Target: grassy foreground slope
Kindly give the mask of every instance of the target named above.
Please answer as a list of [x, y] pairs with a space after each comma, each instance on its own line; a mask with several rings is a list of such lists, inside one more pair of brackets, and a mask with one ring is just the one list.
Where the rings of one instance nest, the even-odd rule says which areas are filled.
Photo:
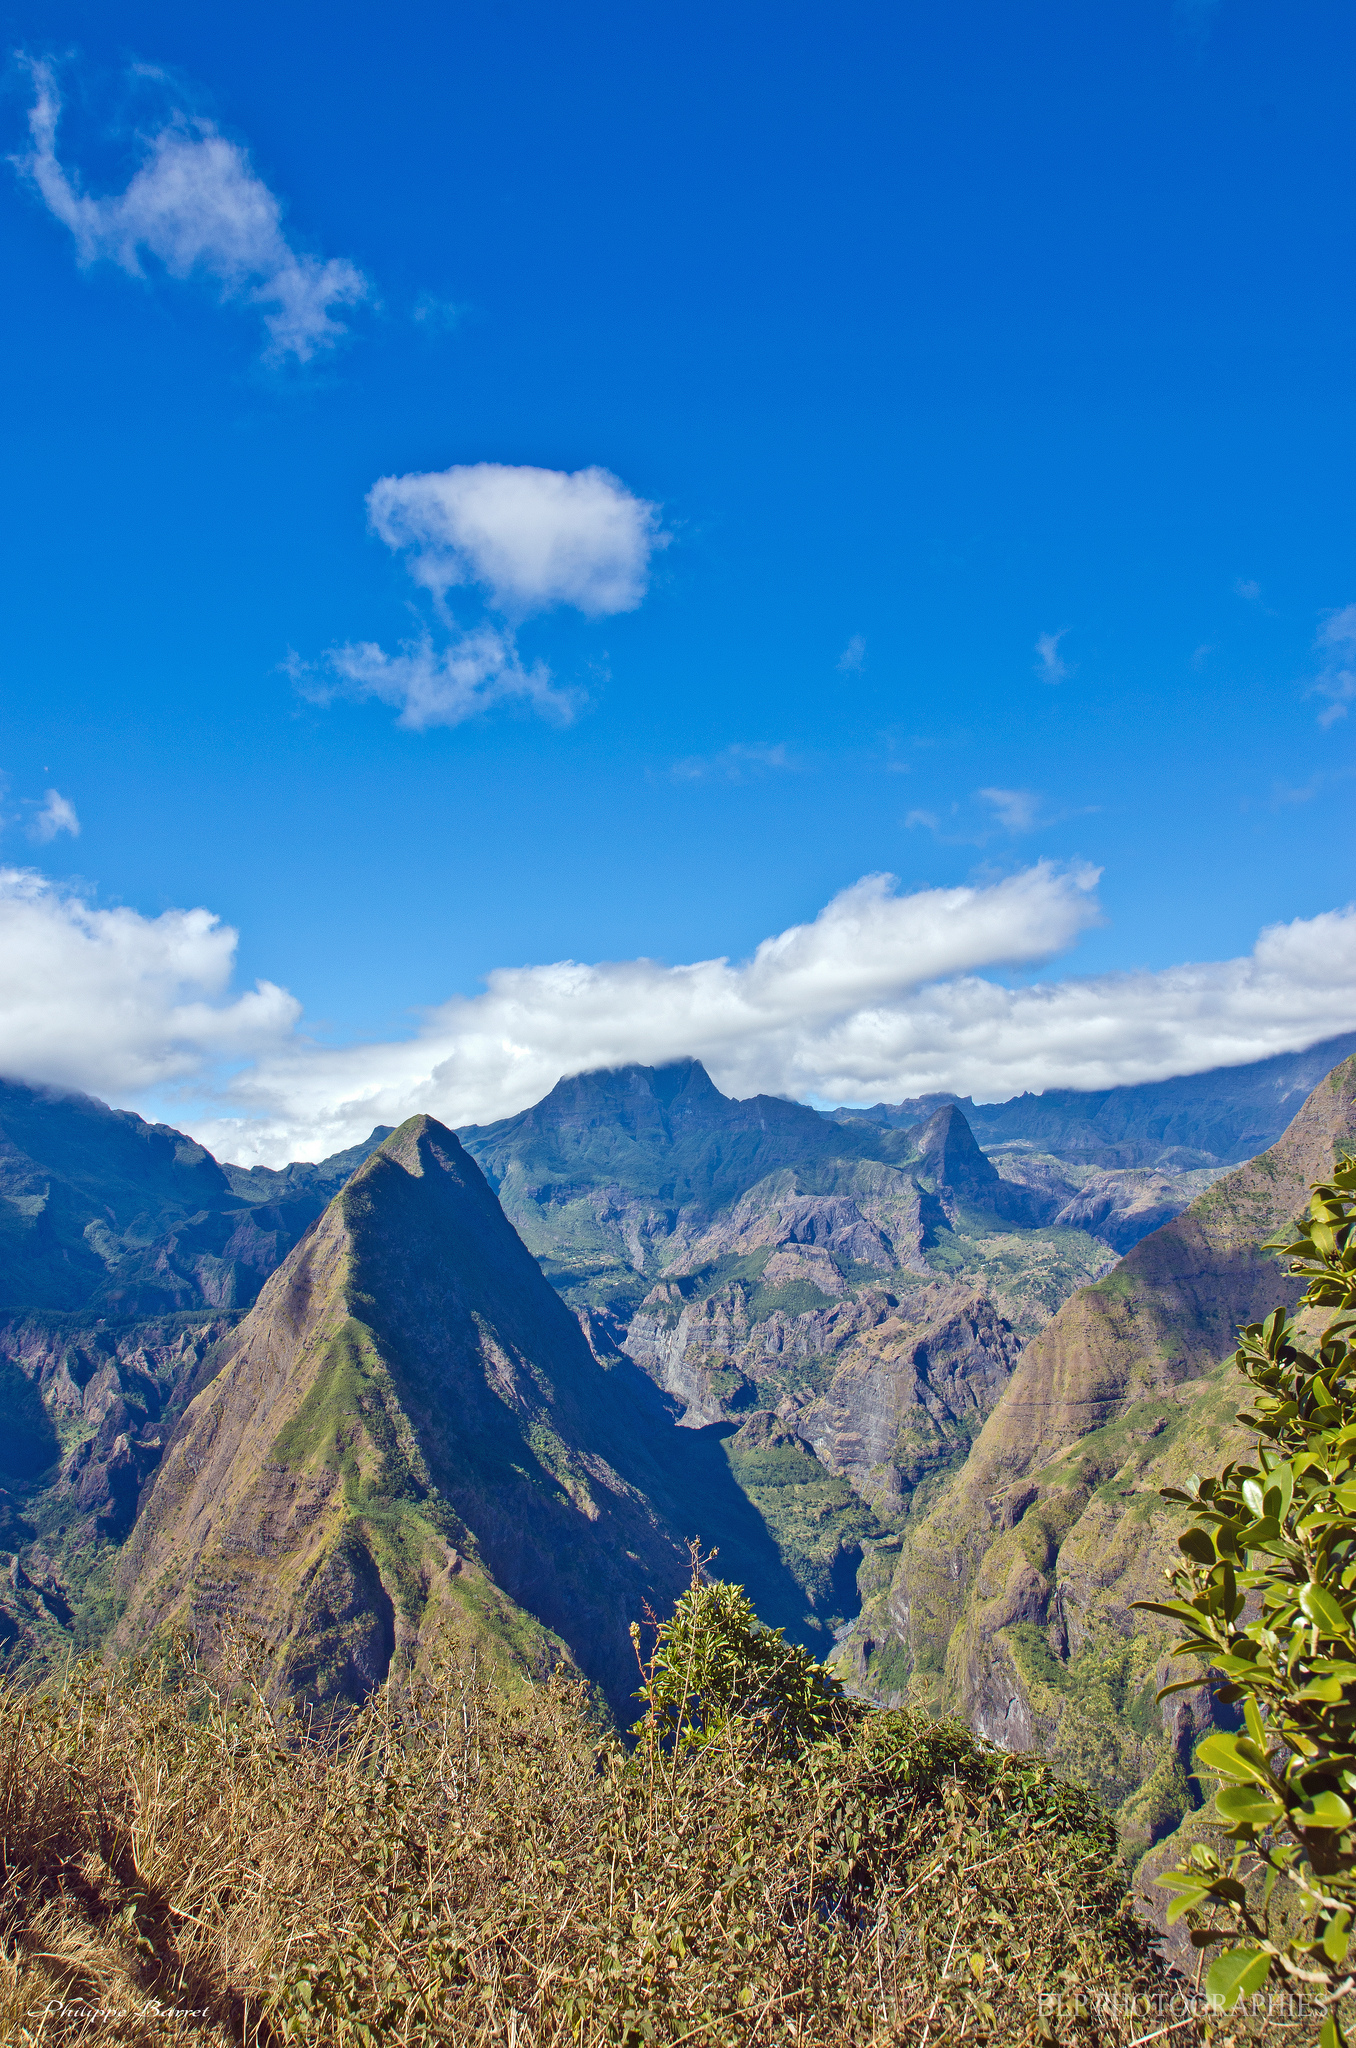
[[1215, 1469], [1243, 1437], [1233, 1419], [1238, 1399], [1226, 1365], [1237, 1326], [1297, 1297], [1298, 1286], [1259, 1243], [1304, 1206], [1309, 1181], [1326, 1176], [1335, 1154], [1356, 1147], [1356, 1060], [1347, 1060], [1317, 1086], [1276, 1146], [1219, 1181], [1184, 1213], [1138, 1245], [1108, 1277], [1076, 1295], [1026, 1350], [968, 1460], [929, 1513], [909, 1532], [892, 1586], [870, 1604], [846, 1655], [882, 1693], [962, 1715], [978, 1732], [1007, 1746], [1047, 1753], [1118, 1811], [1126, 1848], [1141, 1848], [1173, 1829], [1199, 1796], [1190, 1781], [1194, 1744], [1210, 1724], [1211, 1703], [1203, 1686], [1157, 1706], [1171, 1630], [1129, 1611], [1132, 1600], [1156, 1595], [1182, 1520], [1157, 1494], [1192, 1468]]
[[[734, 1716], [707, 1742], [679, 1747], [643, 1737], [632, 1754], [597, 1726], [582, 1687], [561, 1675], [510, 1700], [456, 1660], [421, 1684], [384, 1687], [333, 1742], [275, 1714], [246, 1681], [216, 1693], [193, 1672], [122, 1679], [90, 1671], [36, 1698], [0, 1689], [0, 2037], [17, 2044], [280, 2048], [287, 2042], [357, 2048], [753, 2048], [773, 2040], [813, 2048], [919, 2048], [944, 2042], [1129, 2044], [1156, 2030], [1173, 1995], [1124, 1905], [1124, 1879], [1104, 1815], [1039, 1761], [984, 1753], [965, 1731], [896, 1714], [859, 1714], [834, 1734], [779, 1756], [758, 1718]], [[1200, 2038], [1177, 2006], [1176, 2042]]]

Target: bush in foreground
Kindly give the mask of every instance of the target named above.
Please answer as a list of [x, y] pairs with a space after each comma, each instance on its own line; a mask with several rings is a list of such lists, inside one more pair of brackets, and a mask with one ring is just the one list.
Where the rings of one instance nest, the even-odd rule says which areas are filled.
[[1257, 1431], [1255, 1456], [1166, 1495], [1191, 1507], [1195, 1520], [1179, 1539], [1184, 1563], [1171, 1577], [1175, 1599], [1147, 1604], [1186, 1628], [1174, 1654], [1195, 1656], [1220, 1680], [1216, 1697], [1243, 1707], [1243, 1731], [1213, 1733], [1197, 1749], [1197, 1763], [1220, 1779], [1212, 1816], [1230, 1845], [1226, 1853], [1198, 1839], [1179, 1866], [1157, 1879], [1176, 1894], [1167, 1917], [1186, 1916], [1194, 1944], [1212, 1958], [1205, 1985], [1227, 2008], [1271, 1983], [1301, 1993], [1325, 2014], [1321, 2048], [1341, 2048], [1356, 1998], [1356, 1408], [1356, 1162], [1348, 1160], [1312, 1191], [1308, 1214], [1274, 1244], [1307, 1282], [1302, 1307], [1330, 1311], [1316, 1339], [1282, 1309], [1242, 1331], [1235, 1365], [1252, 1392], [1252, 1408], [1237, 1418]]
[[[89, 1668], [44, 1695], [0, 1694], [0, 2037], [13, 2042], [440, 2044], [673, 2044], [907, 2044], [1065, 2039], [1127, 2044], [1162, 2026], [1154, 2017], [1040, 2019], [1041, 1994], [1163, 1992], [1143, 1932], [1126, 1913], [1111, 1824], [1040, 1761], [985, 1751], [960, 1727], [854, 1707], [820, 1668], [755, 1624], [734, 1589], [696, 1586], [661, 1635], [643, 1677], [651, 1705], [633, 1750], [600, 1731], [581, 1686], [559, 1679], [510, 1702], [465, 1668], [375, 1698], [334, 1741], [276, 1715], [248, 1684], [226, 1698], [191, 1669], [117, 1677]], [[702, 1664], [704, 1695], [682, 1678]]]

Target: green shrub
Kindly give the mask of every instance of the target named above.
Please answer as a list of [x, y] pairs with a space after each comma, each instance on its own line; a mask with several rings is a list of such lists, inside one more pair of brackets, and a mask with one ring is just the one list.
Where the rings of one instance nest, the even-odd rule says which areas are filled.
[[[1336, 1311], [1314, 1341], [1282, 1309], [1242, 1331], [1235, 1365], [1254, 1391], [1252, 1407], [1238, 1418], [1259, 1433], [1255, 1462], [1236, 1462], [1165, 1497], [1189, 1504], [1196, 1518], [1179, 1539], [1184, 1564], [1169, 1576], [1177, 1598], [1143, 1605], [1184, 1623], [1188, 1632], [1173, 1654], [1194, 1656], [1220, 1676], [1216, 1697], [1243, 1706], [1244, 1730], [1211, 1734], [1198, 1746], [1196, 1763], [1219, 1778], [1213, 1814], [1234, 1846], [1224, 1855], [1198, 1840], [1178, 1867], [1157, 1880], [1175, 1893], [1167, 1918], [1186, 1916], [1197, 1948], [1221, 1948], [1206, 1977], [1206, 1989], [1227, 2008], [1272, 1978], [1328, 2007], [1322, 2048], [1343, 2042], [1340, 2010], [1356, 1983], [1348, 1959], [1356, 1897], [1356, 1344], [1356, 1162], [1347, 1161], [1313, 1190], [1307, 1216], [1268, 1248], [1284, 1251], [1307, 1282], [1303, 1307]], [[1164, 1688], [1161, 1698], [1196, 1680]]]
[[[670, 1619], [661, 1625], [637, 1695], [647, 1709], [632, 1733], [657, 1739], [667, 1747], [684, 1747], [716, 1739], [736, 1717], [762, 1730], [770, 1747], [786, 1755], [845, 1726], [855, 1713], [839, 1680], [803, 1648], [785, 1641], [782, 1629], [763, 1628], [743, 1587], [705, 1579], [697, 1562], [691, 1587], [681, 1596]], [[640, 1627], [633, 1623], [631, 1632], [639, 1656]]]

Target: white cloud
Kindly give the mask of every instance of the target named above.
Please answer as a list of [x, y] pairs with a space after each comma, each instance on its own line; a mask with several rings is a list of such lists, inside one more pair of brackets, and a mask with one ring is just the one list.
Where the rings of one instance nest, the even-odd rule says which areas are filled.
[[785, 743], [733, 743], [715, 755], [686, 757], [674, 763], [671, 772], [674, 779], [681, 781], [703, 781], [720, 780], [741, 783], [769, 770], [790, 770], [796, 765], [790, 760]]
[[935, 831], [939, 828], [939, 820], [937, 814], [923, 809], [911, 809], [904, 819], [905, 828], [912, 829], [921, 827]]
[[1018, 833], [1031, 830], [1037, 821], [1040, 799], [1037, 793], [1026, 790], [1011, 790], [999, 788], [982, 788], [976, 792], [979, 798], [992, 806], [1001, 825], [1010, 832]]
[[228, 993], [238, 936], [205, 909], [172, 910], [150, 919], [128, 908], [94, 909], [32, 871], [0, 868], [0, 1071], [11, 1077], [88, 1091], [125, 1104], [148, 1090], [200, 1075], [220, 1060], [235, 1061], [279, 1048], [296, 1028], [301, 1006], [274, 984], [261, 981], [250, 994]]
[[73, 804], [54, 789], [49, 789], [41, 806], [28, 827], [29, 837], [39, 843], [49, 843], [62, 831], [78, 838], [81, 829], [79, 820]]
[[455, 726], [497, 705], [518, 699], [542, 714], [567, 723], [576, 709], [574, 696], [553, 686], [549, 669], [540, 662], [524, 668], [511, 633], [486, 625], [453, 638], [446, 646], [437, 649], [427, 634], [390, 656], [372, 642], [343, 645], [327, 652], [324, 675], [293, 658], [286, 666], [304, 695], [321, 704], [340, 694], [374, 698], [401, 708], [397, 724], [417, 731], [436, 725]]
[[329, 649], [317, 665], [291, 657], [285, 666], [304, 694], [319, 703], [341, 695], [374, 697], [401, 707], [399, 723], [413, 729], [455, 724], [514, 699], [555, 720], [567, 723], [578, 707], [581, 693], [557, 687], [545, 662], [522, 663], [512, 627], [483, 623], [469, 630], [458, 630], [443, 601], [455, 584], [482, 585], [494, 610], [516, 620], [566, 602], [590, 617], [632, 610], [644, 597], [651, 554], [665, 544], [657, 507], [636, 497], [608, 472], [596, 467], [573, 473], [482, 463], [377, 480], [367, 498], [371, 527], [392, 550], [409, 552], [410, 574], [434, 596], [448, 640], [439, 647], [427, 631], [392, 656], [372, 641]]
[[95, 198], [56, 156], [56, 134], [62, 104], [51, 65], [37, 60], [29, 65], [36, 94], [28, 119], [32, 150], [11, 160], [35, 187], [53, 215], [71, 231], [82, 267], [107, 259], [135, 277], [144, 275], [142, 256], [155, 257], [172, 277], [211, 279], [223, 299], [260, 307], [274, 358], [291, 354], [304, 363], [347, 331], [332, 310], [367, 298], [370, 287], [361, 272], [347, 259], [323, 260], [295, 251], [282, 230], [280, 202], [253, 170], [246, 152], [222, 136], [210, 121], [176, 112], [157, 132], [143, 139], [143, 160], [122, 192]]
[[1319, 715], [1318, 723], [1325, 729], [1347, 715], [1349, 702], [1356, 693], [1356, 603], [1340, 609], [1325, 620], [1318, 633], [1316, 642], [1321, 658], [1320, 672], [1311, 692], [1329, 699], [1326, 707]]
[[1031, 967], [1067, 950], [1098, 917], [1094, 873], [1040, 863], [996, 883], [900, 894], [890, 876], [870, 876], [843, 891], [814, 919], [764, 941], [747, 961], [712, 959], [674, 967], [650, 960], [495, 969], [480, 995], [454, 998], [428, 1013], [407, 1040], [324, 1048], [301, 1034], [296, 1000], [269, 982], [240, 997], [228, 990], [237, 936], [203, 909], [145, 918], [130, 910], [94, 911], [31, 873], [0, 871], [0, 941], [8, 969], [0, 992], [0, 1073], [89, 1091], [170, 1117], [229, 1159], [320, 1157], [421, 1109], [455, 1125], [505, 1115], [541, 1097], [563, 1072], [696, 1054], [724, 1090], [864, 1103], [947, 1089], [989, 1100], [1052, 1086], [1099, 1088], [1254, 1060], [1356, 1027], [1356, 906], [1264, 929], [1250, 955], [1228, 961], [1010, 986], [981, 970]]
[[866, 653], [866, 643], [863, 635], [855, 634], [850, 637], [836, 664], [838, 671], [844, 674], [858, 673], [864, 668]]
[[1254, 579], [1237, 578], [1232, 585], [1235, 594], [1247, 603], [1259, 603], [1262, 595], [1260, 584]]
[[187, 1125], [226, 1156], [321, 1156], [371, 1129], [423, 1109], [453, 1123], [494, 1118], [535, 1100], [563, 1073], [635, 1060], [654, 1062], [694, 1053], [706, 1060], [719, 1084], [741, 1091], [817, 1092], [818, 1054], [853, 1019], [869, 1036], [928, 984], [984, 964], [1029, 964], [1051, 958], [1097, 918], [1094, 870], [1064, 871], [1042, 864], [995, 884], [897, 894], [890, 876], [869, 876], [837, 896], [816, 919], [764, 941], [746, 963], [717, 959], [673, 967], [647, 960], [590, 965], [573, 962], [493, 971], [482, 995], [452, 1000], [427, 1014], [417, 1035], [403, 1043], [326, 1049], [295, 1040], [263, 1055], [249, 1074], [234, 1078], [224, 1110], [244, 1111], [246, 1123], [190, 1117]]
[[594, 466], [574, 473], [484, 462], [439, 472], [380, 478], [367, 498], [372, 527], [391, 549], [410, 550], [413, 577], [440, 599], [452, 585], [477, 584], [488, 590], [494, 607], [506, 615], [523, 616], [565, 603], [592, 617], [633, 611], [645, 595], [651, 554], [667, 543], [656, 506], [638, 498], [606, 470]]
[[1070, 629], [1064, 628], [1056, 632], [1039, 634], [1034, 648], [1038, 659], [1036, 672], [1043, 680], [1053, 683], [1061, 681], [1069, 674], [1069, 670], [1059, 653], [1059, 644]]

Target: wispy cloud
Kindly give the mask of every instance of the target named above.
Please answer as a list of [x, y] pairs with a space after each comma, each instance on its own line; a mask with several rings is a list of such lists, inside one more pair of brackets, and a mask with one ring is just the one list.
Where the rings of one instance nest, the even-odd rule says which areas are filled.
[[429, 334], [451, 333], [463, 323], [467, 309], [464, 305], [428, 292], [421, 292], [411, 311], [411, 319]]
[[371, 295], [368, 281], [354, 263], [342, 258], [324, 260], [295, 250], [282, 228], [282, 205], [253, 169], [247, 153], [207, 120], [177, 110], [153, 133], [142, 138], [142, 162], [122, 191], [97, 198], [85, 190], [79, 173], [68, 169], [57, 155], [56, 140], [62, 102], [51, 63], [28, 60], [35, 96], [27, 117], [32, 149], [10, 160], [37, 191], [55, 218], [71, 231], [81, 266], [109, 260], [132, 276], [144, 277], [143, 257], [153, 257], [175, 279], [210, 282], [223, 301], [259, 307], [270, 338], [267, 354], [307, 362], [347, 331], [333, 315], [336, 307], [355, 305]]
[[1316, 637], [1316, 645], [1320, 655], [1320, 670], [1309, 692], [1327, 699], [1326, 708], [1319, 714], [1318, 723], [1324, 730], [1347, 715], [1350, 701], [1356, 694], [1356, 603], [1336, 611], [1323, 622]]
[[1056, 683], [1066, 678], [1070, 672], [1059, 651], [1059, 644], [1070, 629], [1062, 628], [1055, 632], [1039, 634], [1035, 643], [1035, 650], [1037, 657], [1036, 672], [1045, 682]]
[[789, 759], [786, 744], [733, 743], [714, 755], [688, 757], [674, 763], [670, 771], [675, 780], [693, 782], [710, 781], [745, 782], [769, 771], [794, 770], [797, 764]]
[[1261, 584], [1254, 579], [1237, 578], [1232, 585], [1234, 594], [1247, 603], [1259, 604], [1262, 596]]
[[866, 656], [866, 642], [861, 634], [853, 634], [848, 641], [836, 664], [838, 672], [845, 675], [859, 673], [864, 668]]
[[[523, 663], [514, 628], [528, 617], [565, 604], [592, 618], [634, 610], [645, 596], [652, 554], [667, 544], [657, 506], [635, 496], [615, 477], [598, 466], [570, 474], [533, 467], [483, 463], [380, 479], [367, 496], [370, 525], [390, 549], [406, 556], [410, 575], [432, 597], [441, 636], [437, 642], [428, 628], [390, 655], [376, 642], [344, 643], [309, 663], [292, 654], [284, 665], [303, 695], [320, 704], [341, 696], [372, 697], [399, 707], [399, 723], [413, 729], [455, 724], [514, 700], [557, 722], [568, 722], [582, 700], [582, 692], [558, 686], [545, 662]], [[478, 587], [500, 622], [483, 620], [467, 629], [458, 626], [447, 607], [447, 592], [458, 585]]]
[[1022, 833], [1031, 830], [1037, 824], [1041, 800], [1039, 795], [1033, 791], [996, 788], [983, 788], [975, 792], [977, 796], [992, 807], [1000, 824], [1011, 833]]
[[75, 837], [79, 836], [81, 827], [74, 805], [55, 789], [49, 789], [28, 827], [28, 836], [37, 843], [49, 843], [63, 832]]
[[904, 820], [905, 827], [909, 829], [925, 828], [936, 832], [939, 827], [939, 820], [936, 813], [919, 808], [908, 811]]
[[485, 625], [435, 646], [427, 632], [392, 655], [372, 642], [350, 643], [329, 650], [321, 666], [306, 665], [293, 655], [284, 666], [305, 698], [322, 706], [341, 696], [375, 699], [399, 708], [398, 724], [412, 730], [458, 725], [501, 704], [516, 701], [559, 723], [569, 723], [578, 708], [578, 694], [557, 688], [545, 663], [523, 666], [512, 632]]

